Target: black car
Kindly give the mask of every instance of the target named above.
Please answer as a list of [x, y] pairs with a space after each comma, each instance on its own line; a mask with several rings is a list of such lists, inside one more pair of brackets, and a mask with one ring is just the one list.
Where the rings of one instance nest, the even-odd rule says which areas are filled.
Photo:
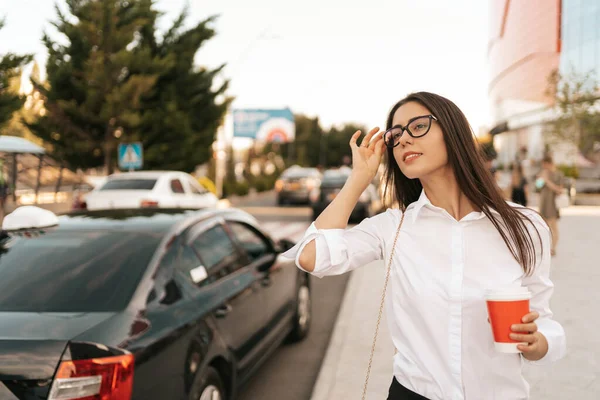
[[[351, 169], [332, 169], [328, 170], [324, 173], [319, 187], [311, 193], [311, 197], [312, 219], [315, 220], [332, 201], [342, 189], [350, 175]], [[380, 212], [383, 207], [380, 197], [374, 185], [370, 184], [367, 188], [361, 195], [350, 216], [350, 222], [359, 222]]]
[[307, 335], [311, 316], [309, 276], [294, 266], [292, 261], [280, 257], [280, 253], [292, 246], [291, 241], [273, 241], [249, 214], [235, 209], [194, 211], [188, 210], [142, 209], [76, 212], [60, 217], [56, 227], [36, 231], [2, 232], [0, 242], [0, 399], [110, 399], [115, 400], [190, 399], [197, 400], [234, 399], [240, 387], [267, 357], [285, 340], [300, 340]]
[[284, 171], [276, 182], [275, 187], [277, 194], [277, 205], [292, 204], [309, 204], [309, 196], [312, 190], [316, 188], [320, 183], [321, 174], [317, 168], [306, 168], [294, 166]]

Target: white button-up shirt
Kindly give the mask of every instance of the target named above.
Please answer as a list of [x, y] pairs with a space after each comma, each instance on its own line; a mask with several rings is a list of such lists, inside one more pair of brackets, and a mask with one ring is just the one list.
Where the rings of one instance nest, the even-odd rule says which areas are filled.
[[[548, 340], [549, 352], [534, 364], [546, 364], [562, 358], [566, 352], [566, 339], [562, 326], [552, 318], [549, 302], [554, 288], [549, 276], [551, 258], [550, 230], [544, 220], [532, 210], [521, 208], [533, 222], [541, 237], [542, 247], [536, 231], [530, 229], [536, 247], [537, 261], [533, 275], [527, 277], [489, 218], [481, 212], [473, 212], [458, 221], [443, 209], [432, 205], [423, 191], [420, 199], [408, 206], [394, 254], [385, 306], [393, 342], [397, 350], [394, 360], [394, 376], [403, 386], [432, 400], [513, 400], [529, 398], [529, 386], [522, 375], [522, 364], [525, 359], [519, 354], [499, 353], [495, 349], [484, 296], [484, 290], [512, 285], [528, 287], [532, 294], [530, 309], [539, 312], [538, 329]], [[312, 240], [316, 239], [316, 264], [312, 274], [318, 277], [341, 274], [383, 258], [387, 265], [402, 211], [390, 208], [385, 213], [366, 219], [351, 229], [317, 229], [312, 223], [302, 241], [283, 255], [298, 260], [303, 247]]]

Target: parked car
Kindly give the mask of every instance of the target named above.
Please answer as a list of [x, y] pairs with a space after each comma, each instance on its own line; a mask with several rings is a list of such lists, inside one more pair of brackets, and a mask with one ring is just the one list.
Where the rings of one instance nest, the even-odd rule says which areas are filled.
[[318, 169], [297, 167], [291, 167], [284, 171], [276, 182], [275, 187], [277, 194], [277, 204], [281, 205], [289, 203], [304, 204], [309, 204], [309, 195], [312, 190], [320, 185], [321, 174]]
[[4, 219], [0, 245], [0, 399], [117, 399], [121, 400], [208, 399], [235, 399], [238, 389], [285, 339], [301, 340], [308, 334], [311, 318], [310, 278], [280, 254], [295, 244], [287, 240], [273, 241], [251, 215], [236, 209], [206, 210], [155, 209], [80, 211], [57, 217], [49, 211], [30, 206], [18, 209]]
[[[314, 189], [310, 195], [313, 220], [317, 218], [323, 211], [333, 200], [337, 195], [346, 182], [350, 175], [350, 169], [330, 169], [324, 173], [319, 187]], [[372, 182], [361, 195], [356, 205], [351, 214], [350, 221], [355, 221], [359, 222], [365, 218], [370, 217], [380, 212], [383, 207], [381, 199], [377, 189]]]
[[104, 182], [85, 196], [84, 203], [79, 207], [91, 210], [113, 209], [154, 208], [188, 208], [195, 209], [213, 207], [217, 206], [218, 198], [199, 183], [197, 179], [186, 173], [175, 171], [137, 171], [110, 175]]

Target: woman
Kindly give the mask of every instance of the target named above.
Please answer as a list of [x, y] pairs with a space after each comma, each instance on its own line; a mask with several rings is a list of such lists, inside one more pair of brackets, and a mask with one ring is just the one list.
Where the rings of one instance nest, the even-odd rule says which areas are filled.
[[[549, 229], [538, 214], [525, 208], [514, 208], [506, 203], [485, 166], [466, 118], [454, 103], [438, 95], [421, 92], [409, 95], [393, 107], [387, 120], [387, 130], [383, 136], [377, 135], [378, 128], [371, 129], [358, 147], [359, 130], [350, 139], [353, 161], [351, 177], [338, 195], [309, 228], [303, 240], [285, 254], [296, 259], [298, 267], [318, 277], [341, 274], [376, 260], [388, 260], [399, 223], [403, 221], [395, 248], [385, 305], [392, 339], [397, 352], [394, 357], [394, 373], [388, 399], [478, 399], [528, 399], [528, 385], [521, 374], [521, 358], [532, 362], [549, 363], [561, 358], [566, 351], [564, 330], [552, 317], [549, 302], [553, 289], [549, 276]], [[513, 328], [512, 339], [528, 344], [519, 346], [522, 355], [495, 352], [484, 299], [484, 290], [506, 285], [525, 286], [532, 292], [531, 311]], [[351, 229], [345, 230], [352, 209], [375, 173], [387, 147], [386, 181], [400, 207], [367, 219]]]
[[512, 190], [511, 197], [512, 202], [519, 204], [523, 206], [527, 206], [527, 181], [524, 176], [522, 167], [519, 163], [515, 163], [511, 169], [511, 186]]
[[547, 155], [542, 159], [542, 170], [536, 184], [540, 189], [540, 194], [539, 198], [540, 204], [540, 213], [549, 225], [552, 235], [551, 256], [555, 255], [559, 236], [558, 227], [558, 220], [560, 216], [556, 201], [556, 196], [562, 193], [563, 189], [562, 182], [563, 178], [561, 172], [556, 169], [551, 156]]

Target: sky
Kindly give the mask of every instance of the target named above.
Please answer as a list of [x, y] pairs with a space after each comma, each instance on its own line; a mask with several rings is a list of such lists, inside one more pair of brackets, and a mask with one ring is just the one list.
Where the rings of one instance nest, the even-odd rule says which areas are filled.
[[[387, 114], [392, 105], [412, 91], [426, 90], [448, 97], [462, 109], [476, 132], [480, 126], [489, 125], [489, 105], [487, 95], [488, 69], [487, 65], [488, 13], [488, 0], [306, 0], [300, 1], [262, 0], [155, 0], [155, 7], [164, 13], [159, 23], [164, 31], [187, 4], [189, 8], [188, 26], [210, 16], [219, 15], [213, 26], [218, 34], [196, 54], [196, 64], [212, 68], [227, 63], [223, 76], [231, 81], [229, 94], [235, 97], [233, 108], [275, 108], [290, 107], [293, 112], [319, 117], [323, 127], [351, 122], [383, 128]], [[0, 31], [0, 55], [6, 52], [33, 53], [38, 62], [44, 67], [47, 55], [41, 40], [43, 31], [54, 32], [49, 22], [55, 17], [54, 0], [0, 0], [0, 16], [5, 17], [6, 27]], [[64, 7], [64, 0], [58, 0], [58, 5]]]

